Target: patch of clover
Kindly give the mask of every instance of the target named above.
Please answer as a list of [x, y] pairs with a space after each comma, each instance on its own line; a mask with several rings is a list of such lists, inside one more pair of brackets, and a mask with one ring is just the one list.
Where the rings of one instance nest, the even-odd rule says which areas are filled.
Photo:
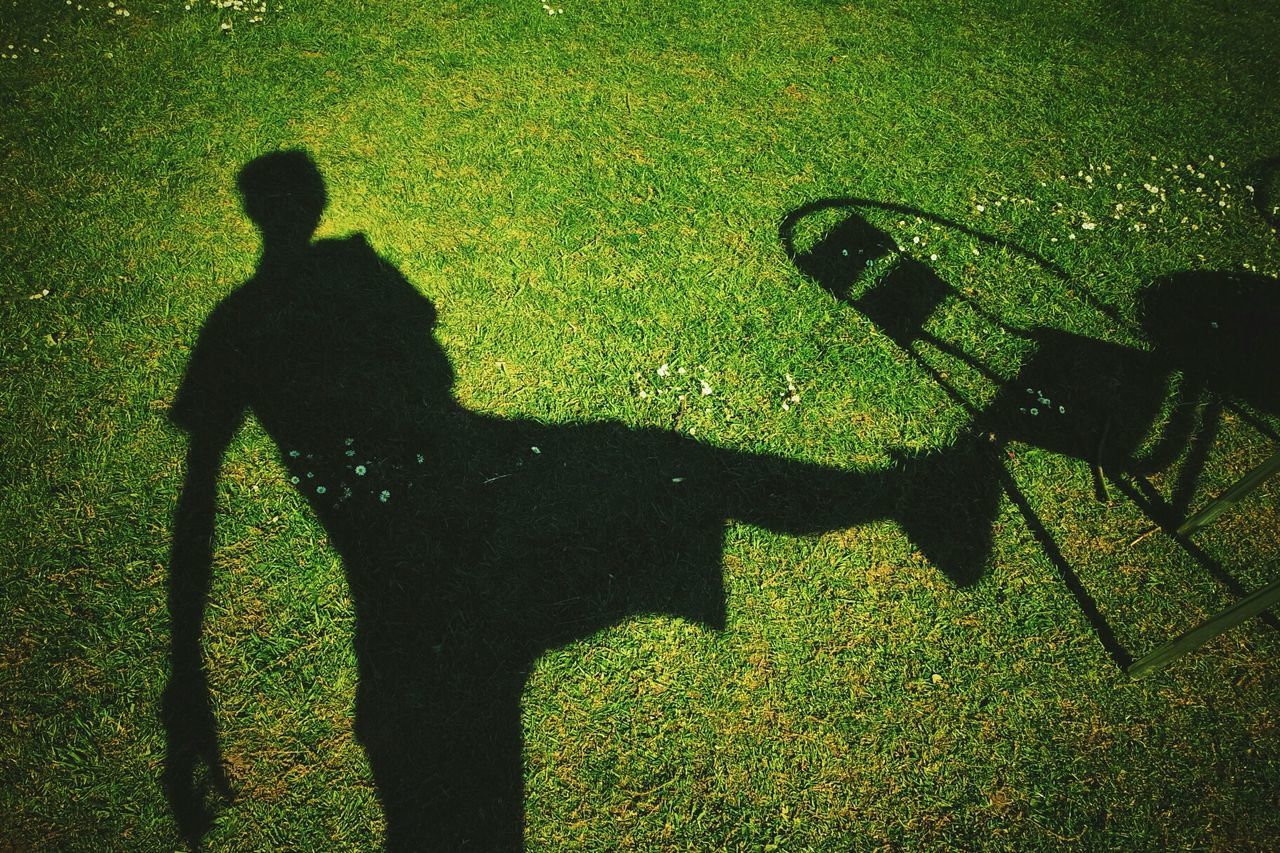
[[[1050, 218], [1048, 243], [1063, 244], [1091, 239], [1106, 232], [1127, 232], [1184, 241], [1196, 236], [1217, 237], [1229, 229], [1237, 229], [1252, 216], [1258, 189], [1236, 177], [1227, 162], [1211, 153], [1202, 162], [1180, 162], [1149, 155], [1149, 162], [1123, 167], [1106, 162], [1088, 164], [1039, 182], [1041, 199], [1015, 195], [975, 195], [972, 199], [972, 214], [975, 218], [1001, 215], [1009, 219], [1017, 208], [1022, 218], [1029, 212]], [[1263, 266], [1274, 266], [1266, 274], [1276, 275], [1280, 265], [1245, 261], [1241, 268], [1261, 274]]]
[[[873, 272], [891, 268], [904, 258], [926, 265], [950, 262], [954, 263], [970, 256], [980, 256], [982, 252], [980, 242], [970, 235], [961, 233], [944, 225], [929, 221], [919, 216], [896, 219], [895, 241], [881, 257], [867, 261], [866, 265]], [[986, 205], [978, 205], [983, 211]]]
[[700, 365], [697, 369], [703, 376], [696, 376], [683, 366], [672, 367], [671, 363], [663, 363], [651, 372], [636, 371], [633, 375], [633, 385], [637, 399], [652, 401], [664, 396], [673, 397], [681, 401], [714, 396], [715, 390], [706, 377], [706, 369]]
[[793, 406], [798, 406], [801, 401], [801, 396], [794, 379], [790, 373], [784, 374], [786, 388], [781, 394], [781, 408], [785, 411], [789, 411]]
[[7, 40], [0, 44], [0, 60], [17, 60], [23, 55], [35, 56], [40, 54], [42, 46], [47, 50], [52, 44], [50, 36], [47, 32], [39, 41], [25, 41], [20, 38], [15, 38], [11, 41]]
[[[693, 369], [665, 362], [654, 368], [634, 371], [630, 385], [634, 398], [649, 408], [657, 407], [658, 413], [666, 412], [671, 415], [673, 428], [679, 428], [679, 421], [695, 407], [704, 415], [713, 409], [718, 399], [717, 390], [710, 375], [705, 367], [700, 365]], [[696, 427], [690, 427], [688, 431], [690, 435], [696, 434]]]
[[946, 232], [940, 225], [927, 222], [921, 217], [916, 216], [909, 219], [900, 219], [896, 221], [897, 229], [895, 233], [900, 236], [890, 251], [877, 260], [867, 261], [867, 267], [889, 267], [902, 257], [910, 257], [918, 261], [937, 261], [939, 257], [938, 253], [946, 242]]
[[[236, 22], [242, 22], [249, 24], [262, 24], [269, 9], [267, 0], [209, 0], [209, 5], [217, 9], [219, 20], [219, 30], [226, 35], [233, 32]], [[183, 6], [186, 11], [193, 11], [193, 3], [188, 3]]]
[[[237, 24], [257, 25], [264, 22], [269, 8], [269, 0], [208, 0], [207, 4], [199, 0], [191, 0], [183, 5], [184, 12], [195, 12], [206, 6], [216, 10], [219, 32], [230, 35]], [[117, 24], [132, 18], [132, 13], [126, 0], [90, 0], [84, 3], [73, 0], [64, 0], [68, 15], [89, 16], [96, 18], [105, 14], [105, 24]], [[54, 46], [48, 32], [43, 37], [27, 39], [12, 37], [0, 40], [0, 60], [16, 60], [24, 56], [37, 56]], [[114, 59], [113, 53], [108, 51], [103, 55], [108, 59]], [[272, 3], [270, 8], [278, 9], [280, 4]]]

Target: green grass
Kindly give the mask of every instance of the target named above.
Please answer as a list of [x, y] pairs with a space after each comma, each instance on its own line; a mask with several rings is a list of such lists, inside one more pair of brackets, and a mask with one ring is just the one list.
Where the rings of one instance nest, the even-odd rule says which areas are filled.
[[[858, 211], [960, 292], [928, 328], [1009, 378], [1029, 354], [1026, 343], [995, 328], [1045, 326], [1144, 350], [1135, 301], [1153, 278], [1185, 269], [1280, 275], [1280, 245], [1255, 203], [1280, 185], [1250, 168], [1277, 152], [1280, 26], [1262, 7], [1224, 12], [1214, 4], [937, 2], [566, 3], [552, 16], [536, 2], [285, 4], [264, 13], [140, 0], [125, 18], [96, 3], [0, 9], [0, 674], [0, 849], [171, 849], [180, 842], [160, 785], [165, 736], [157, 712], [167, 673], [166, 565], [186, 443], [165, 417], [207, 312], [254, 271], [259, 241], [234, 189], [239, 169], [270, 150], [306, 148], [329, 184], [322, 237], [359, 232], [435, 305], [460, 404], [473, 411], [552, 424], [604, 421], [682, 433], [712, 446], [861, 471], [944, 446], [966, 432], [970, 415], [890, 338], [796, 269], [778, 239], [786, 213], [822, 198], [852, 196], [921, 209], [939, 220], [865, 207]], [[925, 848], [1266, 849], [1280, 833], [1280, 688], [1277, 631], [1255, 619], [1144, 681], [1126, 680], [1014, 505], [1002, 500], [989, 569], [976, 585], [958, 590], [890, 520], [803, 538], [731, 523], [722, 555], [728, 617], [723, 632], [656, 615], [627, 621], [542, 656], [523, 693], [526, 842], [531, 849], [818, 849]], [[355, 619], [341, 564], [260, 426], [251, 420], [228, 449], [219, 486], [218, 548], [204, 638], [214, 708], [237, 801], [221, 809], [209, 849], [367, 849], [379, 842], [383, 819], [366, 757], [352, 735]], [[1121, 494], [1097, 504], [1088, 463], [1015, 442], [1006, 466], [1124, 648], [1136, 657], [1235, 600], [1191, 555]], [[1252, 591], [1280, 572], [1274, 482], [1196, 538], [1206, 554]], [[1228, 411], [1191, 503], [1198, 507], [1271, 452], [1269, 439]], [[925, 355], [978, 408], [995, 397], [995, 386], [950, 356]], [[812, 243], [839, 218], [830, 213], [805, 221], [797, 237]], [[1152, 479], [1169, 496], [1177, 464]]]

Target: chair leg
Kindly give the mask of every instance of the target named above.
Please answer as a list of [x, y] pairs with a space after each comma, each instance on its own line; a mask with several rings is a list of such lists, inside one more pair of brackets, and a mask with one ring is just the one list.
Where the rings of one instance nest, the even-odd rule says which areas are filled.
[[1182, 524], [1176, 532], [1180, 535], [1186, 535], [1212, 522], [1217, 516], [1240, 500], [1273, 474], [1280, 470], [1280, 450], [1268, 459], [1245, 475], [1225, 492]]
[[1125, 671], [1132, 677], [1139, 677], [1157, 669], [1201, 646], [1208, 641], [1267, 609], [1280, 601], [1280, 580], [1246, 597], [1236, 604], [1221, 611], [1189, 631], [1159, 647], [1129, 666]]

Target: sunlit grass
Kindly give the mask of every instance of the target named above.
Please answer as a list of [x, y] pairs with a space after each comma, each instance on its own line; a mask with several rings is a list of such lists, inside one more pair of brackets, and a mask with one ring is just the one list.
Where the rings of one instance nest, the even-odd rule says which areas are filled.
[[[164, 744], [156, 710], [166, 674], [165, 566], [185, 443], [164, 416], [208, 310], [254, 271], [258, 240], [235, 195], [236, 171], [269, 150], [305, 147], [326, 177], [330, 198], [321, 236], [359, 232], [436, 306], [463, 405], [502, 417], [675, 429], [705, 443], [850, 468], [881, 468], [964, 435], [970, 415], [885, 334], [795, 269], [778, 240], [787, 213], [820, 198], [855, 197], [920, 211], [853, 208], [963, 296], [929, 327], [1006, 377], [1017, 375], [1027, 344], [1002, 330], [1048, 327], [1145, 350], [1134, 301], [1154, 277], [1189, 269], [1280, 276], [1276, 176], [1252, 168], [1277, 154], [1276, 22], [1261, 9], [1221, 12], [1193, 3], [1109, 11], [1051, 3], [583, 3], [339, 4], [81, 3], [0, 11], [0, 605], [0, 837], [21, 849], [163, 849], [178, 843], [158, 782]], [[882, 847], [1262, 848], [1280, 832], [1276, 631], [1254, 620], [1146, 681], [1125, 680], [1015, 507], [1003, 502], [991, 566], [977, 586], [958, 591], [890, 521], [802, 540], [731, 525], [724, 557], [729, 623], [719, 634], [664, 617], [642, 618], [546, 655], [524, 693], [527, 844], [534, 849], [860, 849]], [[230, 448], [219, 487], [218, 563], [205, 632], [211, 687], [237, 801], [223, 809], [209, 848], [365, 849], [378, 843], [382, 813], [351, 723], [355, 676], [350, 605], [341, 567], [260, 428], [251, 422]], [[1123, 496], [1097, 503], [1087, 463], [1016, 444], [1006, 465], [1125, 648], [1137, 656], [1232, 601], [1232, 595]], [[1274, 483], [1196, 540], [1249, 590], [1280, 571]], [[1242, 417], [1228, 413], [1194, 498], [1197, 506], [1270, 453], [1270, 442]], [[926, 356], [977, 407], [997, 392], [991, 381], [936, 351]], [[802, 223], [811, 241], [846, 214], [835, 210]], [[1175, 475], [1152, 478], [1167, 496]]]

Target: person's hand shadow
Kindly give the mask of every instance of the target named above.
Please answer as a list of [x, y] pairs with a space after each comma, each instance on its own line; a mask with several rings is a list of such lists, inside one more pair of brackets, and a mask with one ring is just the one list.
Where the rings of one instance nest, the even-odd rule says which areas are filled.
[[183, 836], [193, 850], [199, 849], [203, 836], [212, 828], [215, 811], [212, 803], [215, 797], [228, 804], [235, 798], [222, 761], [207, 681], [202, 668], [198, 665], [175, 668], [163, 694], [161, 715], [166, 733], [166, 754], [162, 783], [173, 814]]

